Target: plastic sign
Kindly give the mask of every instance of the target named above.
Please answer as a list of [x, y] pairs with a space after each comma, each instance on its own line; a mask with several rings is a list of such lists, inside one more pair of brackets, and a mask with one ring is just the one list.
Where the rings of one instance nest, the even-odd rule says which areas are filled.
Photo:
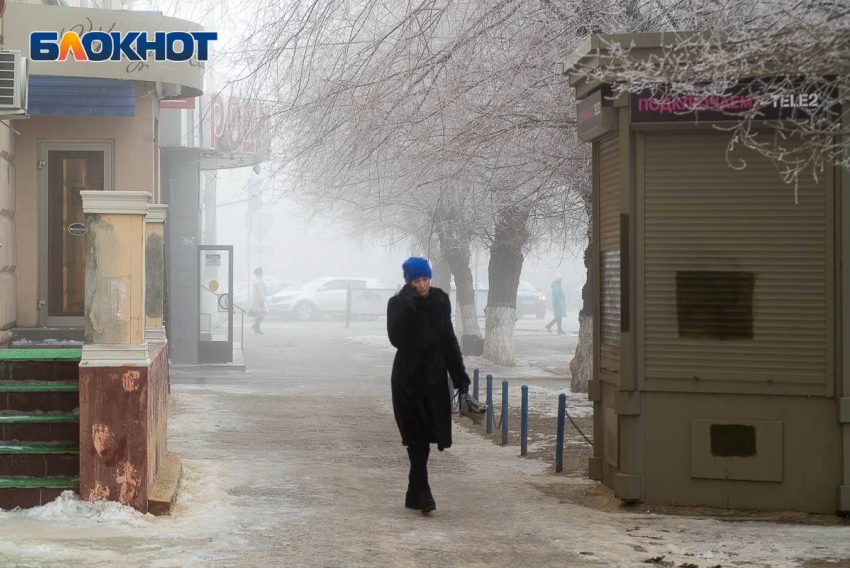
[[73, 223], [68, 226], [68, 232], [73, 235], [84, 235], [87, 231], [87, 226], [81, 223]]
[[206, 62], [209, 58], [209, 43], [217, 39], [217, 32], [158, 31], [153, 33], [134, 31], [125, 32], [113, 31], [91, 31], [80, 34], [76, 32], [66, 32], [60, 37], [59, 33], [54, 31], [38, 31], [30, 33], [30, 60], [35, 61], [66, 61], [70, 55], [77, 61], [90, 61], [94, 62], [127, 60], [132, 61], [147, 61], [152, 51], [154, 61], [188, 61], [194, 59]]

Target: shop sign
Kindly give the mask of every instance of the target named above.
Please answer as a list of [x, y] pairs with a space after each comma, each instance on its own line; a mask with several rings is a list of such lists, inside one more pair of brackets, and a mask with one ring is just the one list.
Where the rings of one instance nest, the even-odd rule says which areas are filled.
[[590, 142], [604, 135], [618, 130], [617, 112], [606, 99], [601, 88], [577, 103], [577, 129], [579, 139], [584, 142]]
[[75, 61], [149, 61], [149, 53], [153, 52], [153, 61], [207, 61], [209, 57], [209, 43], [217, 39], [217, 32], [193, 31], [157, 31], [150, 33], [143, 31], [113, 31], [93, 30], [88, 32], [66, 31], [61, 35], [55, 31], [35, 31], [30, 33], [30, 58], [34, 61], [66, 61], [71, 54]]
[[662, 88], [656, 91], [648, 90], [630, 96], [631, 123], [649, 123], [735, 121], [746, 119], [757, 120], [776, 120], [807, 119], [816, 114], [836, 112], [834, 96], [827, 96], [823, 90], [807, 89], [779, 94], [771, 93], [767, 94], [759, 92], [758, 88], [750, 84], [736, 86], [723, 94], [706, 96], [699, 94], [685, 94], [667, 95]]
[[205, 266], [221, 266], [221, 254], [215, 253], [207, 253], [205, 256]]
[[76, 236], [84, 235], [87, 231], [86, 225], [79, 223], [73, 223], [69, 225], [68, 230], [69, 233]]
[[236, 97], [225, 98], [219, 95], [213, 95], [210, 100], [208, 110], [210, 134], [210, 148], [235, 154], [259, 154], [264, 146], [261, 136], [261, 130], [255, 104], [251, 101], [243, 101]]

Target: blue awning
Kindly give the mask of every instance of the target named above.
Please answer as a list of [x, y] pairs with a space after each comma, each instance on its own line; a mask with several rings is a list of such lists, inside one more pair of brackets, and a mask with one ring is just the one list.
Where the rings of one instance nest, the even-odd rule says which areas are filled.
[[132, 80], [53, 76], [43, 75], [30, 75], [28, 90], [28, 115], [90, 115], [113, 116], [134, 116], [136, 83]]

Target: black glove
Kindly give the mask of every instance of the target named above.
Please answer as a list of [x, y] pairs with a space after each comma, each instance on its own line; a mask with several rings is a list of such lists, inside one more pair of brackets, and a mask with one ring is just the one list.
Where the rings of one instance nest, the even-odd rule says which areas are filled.
[[468, 395], [469, 391], [470, 382], [467, 377], [467, 379], [459, 385], [457, 389], [461, 395]]

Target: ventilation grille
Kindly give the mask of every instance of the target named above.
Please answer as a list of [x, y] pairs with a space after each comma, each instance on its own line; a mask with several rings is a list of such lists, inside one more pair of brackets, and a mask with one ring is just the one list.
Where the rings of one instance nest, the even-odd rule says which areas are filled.
[[0, 111], [23, 113], [26, 109], [26, 84], [27, 80], [26, 67], [26, 60], [19, 51], [0, 51]]

